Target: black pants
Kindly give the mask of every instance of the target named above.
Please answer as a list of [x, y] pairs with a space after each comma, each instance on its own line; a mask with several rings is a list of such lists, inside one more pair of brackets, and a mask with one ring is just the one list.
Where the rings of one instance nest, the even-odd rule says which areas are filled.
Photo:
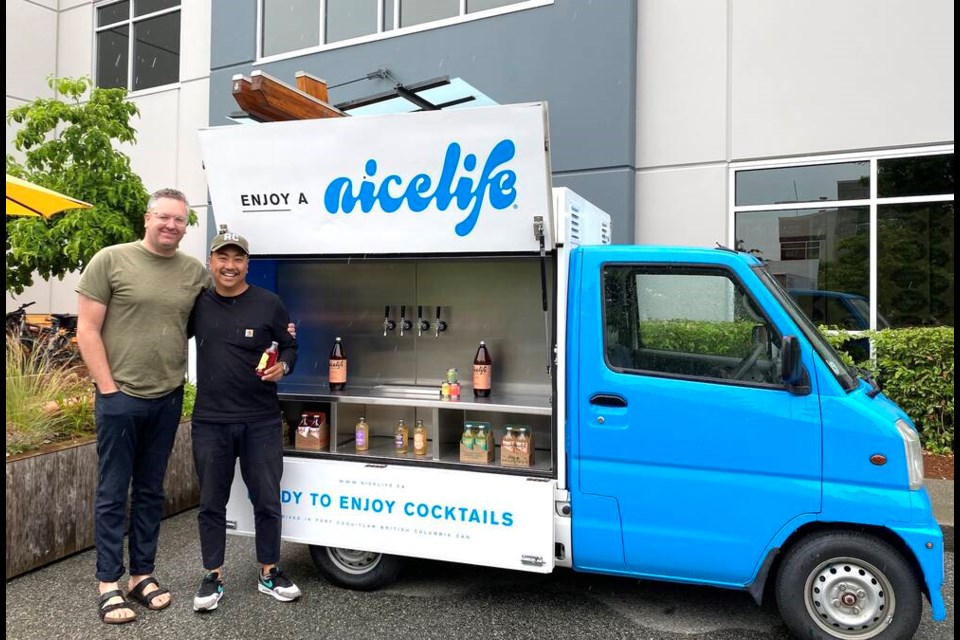
[[116, 582], [124, 573], [123, 550], [128, 494], [130, 498], [129, 553], [131, 575], [149, 575], [153, 573], [164, 500], [163, 481], [181, 415], [183, 386], [167, 395], [152, 399], [135, 398], [118, 391], [107, 395], [97, 393], [95, 411], [99, 476], [95, 500], [96, 578], [104, 582]]
[[214, 423], [193, 420], [192, 425], [192, 436], [194, 460], [200, 483], [200, 509], [198, 517], [203, 565], [208, 571], [224, 565], [226, 538], [226, 507], [235, 473], [236, 462], [239, 457], [241, 474], [254, 508], [257, 561], [262, 564], [276, 564], [279, 560], [281, 536], [281, 516], [280, 483], [283, 467], [281, 421], [279, 417], [244, 423]]

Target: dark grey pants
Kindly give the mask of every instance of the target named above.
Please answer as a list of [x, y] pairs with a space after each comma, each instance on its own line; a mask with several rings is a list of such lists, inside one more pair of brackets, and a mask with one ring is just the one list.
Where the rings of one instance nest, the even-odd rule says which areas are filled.
[[224, 565], [226, 538], [226, 508], [235, 473], [236, 462], [239, 458], [241, 474], [254, 509], [257, 562], [264, 564], [276, 564], [279, 560], [281, 537], [281, 515], [280, 484], [283, 468], [281, 420], [279, 416], [271, 419], [242, 423], [213, 423], [194, 420], [192, 424], [193, 455], [200, 484], [200, 509], [198, 517], [203, 565], [208, 571]]

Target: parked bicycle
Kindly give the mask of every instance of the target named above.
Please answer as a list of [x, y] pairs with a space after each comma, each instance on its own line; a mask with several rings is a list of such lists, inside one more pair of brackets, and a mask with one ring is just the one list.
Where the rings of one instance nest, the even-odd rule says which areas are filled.
[[26, 308], [35, 304], [34, 300], [20, 305], [18, 309], [14, 311], [6, 313], [5, 326], [6, 335], [22, 335], [27, 326], [26, 319]]
[[81, 355], [74, 339], [76, 335], [78, 315], [74, 314], [50, 314], [51, 325], [42, 329], [39, 340], [37, 344], [43, 349], [43, 358], [48, 366], [57, 366], [61, 367], [72, 366], [81, 362]]
[[76, 334], [77, 322], [77, 314], [50, 314], [51, 324], [47, 327], [28, 322], [25, 309], [35, 303], [31, 301], [23, 304], [17, 310], [7, 313], [5, 321], [6, 335], [16, 338], [28, 353], [36, 353], [46, 367], [67, 367], [81, 363], [81, 356], [74, 340]]

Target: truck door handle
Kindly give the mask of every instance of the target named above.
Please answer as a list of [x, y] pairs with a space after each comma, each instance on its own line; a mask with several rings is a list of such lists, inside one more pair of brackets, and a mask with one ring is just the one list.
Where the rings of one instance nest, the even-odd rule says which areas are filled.
[[594, 405], [610, 407], [627, 407], [627, 400], [619, 395], [598, 393], [594, 395], [590, 398], [590, 403]]

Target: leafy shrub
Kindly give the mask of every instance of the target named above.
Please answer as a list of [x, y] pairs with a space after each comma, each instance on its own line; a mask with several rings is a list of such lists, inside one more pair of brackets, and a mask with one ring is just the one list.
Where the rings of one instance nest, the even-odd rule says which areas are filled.
[[668, 320], [640, 321], [640, 335], [645, 348], [668, 350], [687, 353], [721, 355], [743, 358], [750, 353], [752, 346], [751, 337], [754, 324], [749, 322], [715, 322], [680, 320]]
[[194, 382], [187, 381], [184, 386], [184, 394], [183, 405], [181, 415], [181, 419], [186, 419], [191, 418], [196, 398], [196, 386]]
[[[950, 327], [892, 329], [854, 334], [841, 331], [829, 331], [820, 328], [834, 347], [840, 347], [848, 340], [868, 336], [873, 344], [874, 360], [862, 364], [878, 377], [877, 378], [887, 396], [901, 407], [915, 422], [924, 448], [935, 453], [951, 452], [954, 447], [954, 329]], [[842, 352], [849, 365], [853, 362]]]
[[95, 433], [92, 396], [90, 382], [81, 368], [50, 367], [44, 359], [42, 350], [27, 350], [16, 337], [6, 336], [6, 454], [15, 454], [37, 448], [46, 443], [88, 435]]

